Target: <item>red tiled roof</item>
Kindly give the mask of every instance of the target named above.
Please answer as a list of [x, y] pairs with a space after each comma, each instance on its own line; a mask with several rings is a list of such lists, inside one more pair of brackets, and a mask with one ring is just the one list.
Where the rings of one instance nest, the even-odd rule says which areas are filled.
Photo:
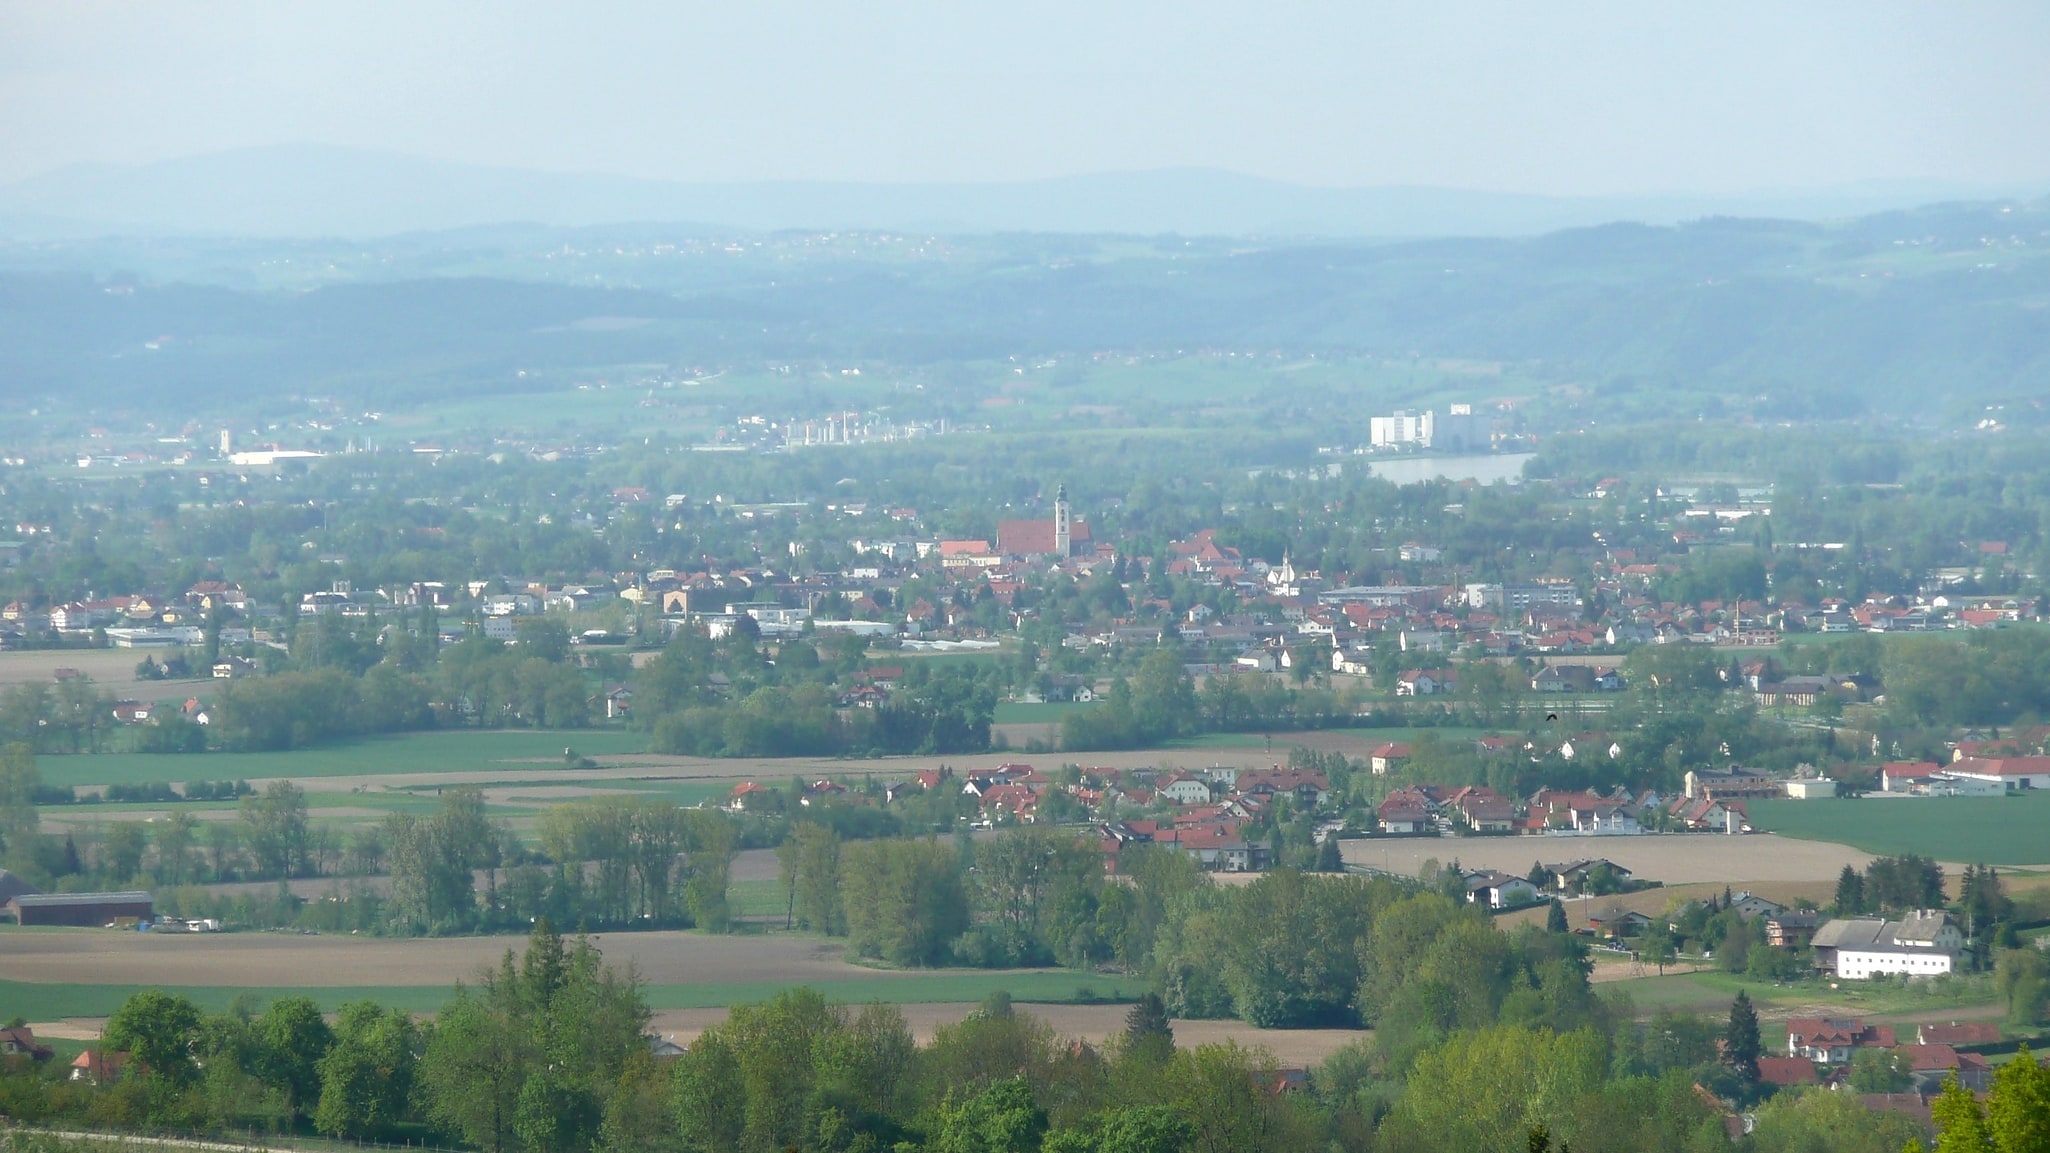
[[1758, 1058], [1759, 1078], [1764, 1083], [1781, 1086], [1818, 1084], [1819, 1080], [1814, 1063], [1804, 1058], [1769, 1056], [1762, 1056]]
[[2019, 756], [2021, 757], [1983, 758], [1968, 757], [1955, 763], [1953, 767], [1956, 771], [1999, 777], [2024, 776], [2050, 774], [2050, 756]]
[[1924, 1025], [1919, 1028], [1920, 1041], [1925, 1044], [1974, 1045], [1997, 1043], [2000, 1039], [2000, 1030], [1998, 1026], [1990, 1023], [1953, 1023], [1946, 1025]]
[[[1055, 523], [1052, 519], [1000, 521], [998, 527], [998, 539], [999, 551], [1009, 556], [1029, 556], [1055, 554]], [[1075, 520], [1070, 523], [1070, 548], [1089, 544], [1093, 538], [1086, 522]]]

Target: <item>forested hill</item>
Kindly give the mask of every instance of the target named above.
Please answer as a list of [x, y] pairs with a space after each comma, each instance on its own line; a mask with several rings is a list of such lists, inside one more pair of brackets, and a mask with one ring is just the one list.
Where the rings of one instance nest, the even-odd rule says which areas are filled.
[[1521, 239], [1279, 244], [1173, 238], [1014, 236], [951, 238], [779, 234], [711, 239], [683, 228], [505, 229], [360, 242], [110, 242], [0, 247], [0, 403], [25, 404], [87, 392], [115, 403], [197, 388], [223, 400], [293, 391], [377, 400], [532, 388], [555, 373], [623, 365], [753, 366], [768, 361], [910, 365], [1023, 356], [1218, 348], [1486, 359], [1532, 366], [1542, 377], [1596, 387], [1706, 390], [1768, 417], [1851, 415], [2041, 395], [2050, 376], [2050, 204], [1945, 206], [1831, 224], [1715, 219], [1669, 228], [1617, 225]]

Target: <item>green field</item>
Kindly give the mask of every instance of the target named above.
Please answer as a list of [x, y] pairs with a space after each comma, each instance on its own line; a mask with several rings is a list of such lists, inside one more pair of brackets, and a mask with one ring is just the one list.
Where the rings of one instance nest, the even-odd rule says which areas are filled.
[[1087, 710], [1095, 706], [1088, 704], [1057, 702], [1027, 703], [1006, 702], [996, 705], [993, 718], [995, 724], [1045, 723], [1058, 722], [1070, 713]]
[[732, 881], [728, 885], [728, 899], [732, 914], [739, 917], [775, 917], [779, 926], [789, 910], [788, 900], [780, 879]]
[[1799, 1009], [1819, 1005], [1848, 1010], [1857, 1015], [1929, 1014], [1931, 1020], [1941, 1019], [1942, 1014], [1964, 1006], [1991, 1004], [1996, 1000], [1990, 977], [1983, 975], [1941, 979], [1904, 986], [1891, 982], [1839, 982], [1837, 989], [1820, 980], [1783, 983], [1753, 980], [1719, 972], [1674, 973], [1602, 984], [1596, 988], [1627, 994], [1640, 1014], [1661, 1008], [1710, 1014], [1726, 1012], [1737, 991], [1743, 991], [1763, 1009]]
[[[1193, 737], [1179, 738], [1168, 742], [1161, 747], [1168, 750], [1181, 749], [1231, 749], [1264, 748], [1268, 740], [1260, 735], [1241, 733], [1210, 733]], [[1285, 738], [1277, 741], [1280, 747], [1286, 748]]]
[[2035, 865], [2050, 862], [2050, 792], [2035, 792], [1996, 798], [1839, 799], [1806, 801], [1782, 799], [1748, 801], [1753, 827], [1793, 837], [1842, 843], [1878, 855], [1914, 853], [1954, 862], [2005, 865]]
[[[1139, 979], [1075, 972], [945, 970], [913, 975], [819, 981], [808, 985], [832, 1001], [853, 1004], [880, 1001], [891, 1003], [974, 1002], [1003, 990], [1020, 1002], [1069, 1003], [1134, 1000], [1147, 988]], [[452, 986], [329, 987], [309, 988], [272, 987], [162, 986], [211, 1010], [223, 1010], [237, 997], [247, 993], [264, 1001], [305, 994], [329, 1011], [348, 1001], [367, 999], [417, 1012], [437, 1010], [451, 994]], [[20, 1016], [32, 1020], [109, 1015], [131, 994], [153, 986], [38, 984], [0, 980], [0, 1020]], [[776, 981], [645, 986], [648, 1003], [655, 1009], [714, 1008], [769, 999], [790, 986]]]
[[[584, 756], [627, 754], [645, 750], [641, 734], [612, 729], [570, 731], [472, 731], [412, 733], [368, 738], [322, 748], [269, 753], [47, 755], [38, 757], [38, 771], [46, 785], [83, 786], [233, 779], [294, 778], [421, 773], [562, 769], [565, 746]], [[530, 766], [511, 763], [541, 759]]]

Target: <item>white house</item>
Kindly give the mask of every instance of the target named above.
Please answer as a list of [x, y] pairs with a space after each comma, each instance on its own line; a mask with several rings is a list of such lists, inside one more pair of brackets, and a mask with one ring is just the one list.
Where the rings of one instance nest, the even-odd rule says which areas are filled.
[[1538, 890], [1527, 879], [1494, 871], [1475, 871], [1465, 876], [1466, 900], [1471, 903], [1482, 904], [1495, 909], [1513, 908], [1537, 902], [1539, 895]]
[[1832, 920], [1818, 929], [1812, 942], [1815, 965], [1842, 979], [1865, 979], [1875, 976], [1899, 974], [1926, 978], [1953, 972], [1956, 955], [1964, 946], [1964, 937], [1948, 913], [1940, 910], [1920, 910], [1897, 922], [1868, 918]]
[[1157, 793], [1178, 805], [1209, 804], [1213, 798], [1210, 784], [1186, 772], [1177, 772], [1156, 785]]

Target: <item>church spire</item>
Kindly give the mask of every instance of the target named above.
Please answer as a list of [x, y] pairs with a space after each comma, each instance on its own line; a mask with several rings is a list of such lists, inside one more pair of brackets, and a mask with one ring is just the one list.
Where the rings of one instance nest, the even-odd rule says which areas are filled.
[[1054, 505], [1053, 524], [1054, 535], [1053, 550], [1057, 557], [1066, 558], [1072, 555], [1071, 542], [1071, 515], [1065, 483], [1058, 487]]

